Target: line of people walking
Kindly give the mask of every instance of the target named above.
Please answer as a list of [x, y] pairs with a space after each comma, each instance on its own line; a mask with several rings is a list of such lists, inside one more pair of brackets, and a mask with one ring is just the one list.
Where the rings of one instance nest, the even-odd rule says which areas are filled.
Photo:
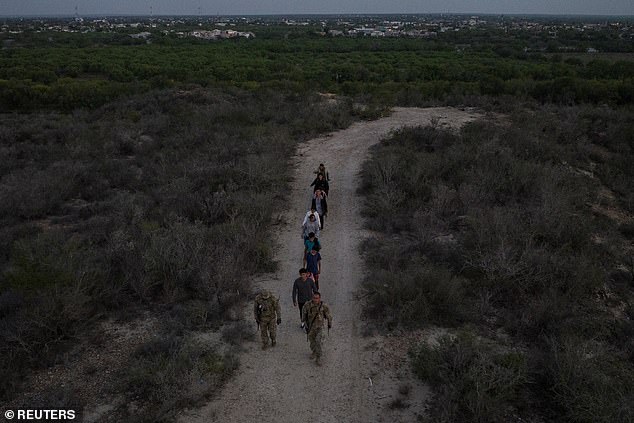
[[[301, 237], [303, 241], [302, 266], [299, 270], [299, 277], [293, 282], [292, 295], [293, 306], [298, 307], [300, 318], [300, 327], [306, 332], [311, 351], [310, 358], [315, 360], [317, 365], [321, 367], [323, 329], [327, 321], [327, 329], [332, 328], [332, 317], [329, 307], [322, 301], [319, 282], [321, 271], [321, 253], [322, 245], [319, 239], [328, 211], [329, 175], [323, 163], [315, 170], [316, 178], [310, 185], [313, 189], [310, 208], [303, 219]], [[276, 346], [276, 325], [281, 324], [281, 311], [278, 299], [271, 293], [265, 290], [256, 296], [254, 307], [254, 316], [260, 330], [263, 350], [267, 349], [270, 341], [272, 346]]]

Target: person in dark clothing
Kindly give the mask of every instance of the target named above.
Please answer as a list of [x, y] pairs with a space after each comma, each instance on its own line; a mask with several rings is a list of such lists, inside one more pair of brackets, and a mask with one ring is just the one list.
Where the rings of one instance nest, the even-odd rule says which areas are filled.
[[313, 172], [316, 174], [322, 173], [327, 181], [330, 181], [329, 173], [327, 171], [324, 164], [322, 163], [320, 163], [320, 164], [316, 171]]
[[325, 192], [320, 190], [315, 190], [314, 196], [312, 200], [311, 209], [315, 209], [319, 217], [320, 225], [320, 229], [324, 230], [323, 229], [325, 221], [325, 217], [328, 211], [327, 205], [327, 201]]
[[319, 173], [316, 178], [311, 184], [310, 186], [314, 186], [314, 191], [321, 190], [325, 192], [327, 196], [328, 195], [329, 189], [329, 184], [328, 182], [323, 174]]
[[[313, 279], [308, 277], [309, 273], [304, 267], [299, 272], [300, 277], [295, 280], [293, 286], [292, 295], [293, 305], [299, 307], [300, 319], [301, 321], [302, 313], [302, 309], [305, 303], [311, 300], [313, 294], [318, 291], [318, 290]], [[302, 321], [301, 327], [304, 328], [304, 324]]]

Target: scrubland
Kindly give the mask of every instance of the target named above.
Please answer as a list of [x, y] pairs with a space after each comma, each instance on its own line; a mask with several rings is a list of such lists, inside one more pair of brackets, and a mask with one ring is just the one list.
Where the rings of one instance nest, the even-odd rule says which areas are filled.
[[509, 421], [512, 417], [530, 421], [623, 422], [634, 419], [633, 274], [632, 228], [634, 212], [634, 169], [633, 164], [634, 115], [631, 110], [588, 106], [565, 106], [530, 104], [472, 123], [455, 133], [438, 125], [403, 129], [377, 146], [362, 173], [366, 226], [377, 234], [364, 248], [369, 275], [364, 285], [367, 317], [385, 330], [428, 327], [448, 328], [447, 334], [435, 342], [424, 340], [410, 352], [417, 374], [435, 389], [430, 405], [428, 421]]
[[[21, 388], [38, 391], [28, 376], [48, 367], [74, 367], [68, 354], [80, 345], [112, 343], [97, 329], [103, 321], [132, 322], [147, 313], [158, 321], [147, 338], [139, 338], [128, 356], [114, 367], [89, 370], [104, 375], [104, 394], [137, 399], [139, 409], [125, 417], [127, 421], [137, 415], [150, 422], [168, 418], [174, 410], [205, 396], [238, 366], [238, 347], [221, 352], [210, 348], [191, 334], [198, 330], [221, 330], [226, 345], [239, 344], [240, 339], [251, 335], [240, 322], [242, 302], [250, 296], [253, 275], [274, 270], [270, 228], [288, 185], [288, 160], [297, 142], [322, 132], [347, 126], [353, 118], [350, 102], [324, 102], [320, 96], [298, 96], [269, 92], [257, 95], [240, 90], [206, 90], [196, 86], [177, 90], [154, 91], [120, 100], [92, 110], [78, 110], [69, 114], [47, 112], [0, 115], [0, 266], [3, 286], [0, 296], [0, 374], [2, 398], [6, 401], [33, 401], [16, 396]], [[45, 406], [72, 404], [78, 409], [81, 380], [61, 399], [52, 394]]]

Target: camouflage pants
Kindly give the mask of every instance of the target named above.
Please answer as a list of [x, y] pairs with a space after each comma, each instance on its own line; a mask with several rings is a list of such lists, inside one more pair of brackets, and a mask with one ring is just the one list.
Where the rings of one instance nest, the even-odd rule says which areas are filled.
[[276, 319], [268, 320], [268, 321], [264, 320], [260, 322], [260, 331], [262, 343], [264, 345], [268, 345], [269, 337], [270, 333], [270, 338], [272, 342], [276, 342]]
[[322, 351], [321, 345], [322, 339], [322, 327], [314, 327], [309, 331], [308, 336], [310, 343], [310, 348], [313, 354], [317, 357], [321, 357]]

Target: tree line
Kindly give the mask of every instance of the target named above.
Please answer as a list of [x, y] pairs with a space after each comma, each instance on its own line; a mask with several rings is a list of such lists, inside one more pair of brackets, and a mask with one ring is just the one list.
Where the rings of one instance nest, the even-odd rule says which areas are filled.
[[117, 98], [154, 89], [195, 84], [205, 87], [233, 86], [254, 91], [271, 89], [302, 93], [315, 89], [356, 97], [369, 96], [377, 102], [401, 105], [420, 105], [427, 101], [470, 95], [511, 96], [567, 104], [593, 103], [630, 104], [634, 96], [634, 62], [625, 58], [580, 60], [576, 57], [548, 56], [541, 53], [509, 52], [505, 48], [457, 50], [449, 44], [439, 49], [435, 41], [403, 39], [389, 40], [302, 38], [281, 40], [235, 40], [219, 43], [193, 43], [176, 46], [150, 44], [125, 46], [107, 45], [77, 48], [59, 47], [10, 48], [0, 51], [0, 105], [3, 109], [23, 112], [44, 109], [68, 111], [78, 107], [95, 108]]

